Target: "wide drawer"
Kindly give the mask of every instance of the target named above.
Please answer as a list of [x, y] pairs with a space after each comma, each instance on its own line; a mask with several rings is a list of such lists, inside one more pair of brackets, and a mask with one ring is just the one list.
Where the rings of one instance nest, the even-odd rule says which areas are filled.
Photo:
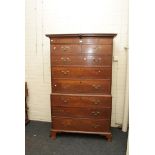
[[63, 107], [84, 107], [88, 108], [89, 107], [93, 107], [97, 108], [98, 107], [107, 108], [111, 108], [112, 106], [112, 99], [111, 95], [103, 96], [88, 96], [72, 95], [66, 95], [60, 94], [62, 95], [56, 95], [52, 94], [51, 96], [51, 100], [52, 106]]
[[56, 116], [69, 117], [78, 117], [82, 118], [80, 117], [84, 118], [82, 117], [91, 118], [89, 117], [93, 118], [96, 118], [107, 119], [111, 118], [111, 108], [101, 108], [103, 107], [97, 108], [81, 108], [77, 107], [79, 108], [69, 107], [52, 107], [52, 116]]
[[75, 131], [83, 131], [87, 132], [85, 131], [92, 132], [109, 132], [110, 128], [110, 120], [98, 119], [87, 119], [71, 118], [56, 117], [52, 117], [52, 129], [56, 130], [60, 130], [64, 131], [62, 130]]
[[94, 54], [99, 55], [97, 54], [102, 55], [112, 55], [112, 45], [82, 45], [82, 54]]
[[72, 56], [59, 56], [53, 55], [51, 58], [52, 62], [51, 60], [52, 66], [61, 65], [59, 66], [63, 65], [62, 66], [68, 65], [66, 66], [71, 65], [76, 65], [80, 66], [78, 65], [85, 66], [112, 66], [112, 57], [109, 55], [104, 56], [96, 55], [91, 55], [75, 56], [76, 55]]
[[111, 90], [111, 80], [82, 80], [60, 79], [53, 79], [52, 82], [52, 92], [55, 93], [75, 93], [73, 94], [78, 93], [89, 93], [106, 94], [110, 94]]
[[70, 66], [66, 67], [58, 67], [54, 66], [56, 67], [52, 67], [52, 78], [89, 78], [87, 79], [91, 78], [92, 80], [92, 78], [97, 79], [111, 79], [112, 69], [111, 67], [68, 67]]
[[62, 45], [52, 45], [51, 48], [51, 54], [54, 55], [77, 55], [81, 54], [81, 45], [71, 44], [73, 45], [60, 44]]

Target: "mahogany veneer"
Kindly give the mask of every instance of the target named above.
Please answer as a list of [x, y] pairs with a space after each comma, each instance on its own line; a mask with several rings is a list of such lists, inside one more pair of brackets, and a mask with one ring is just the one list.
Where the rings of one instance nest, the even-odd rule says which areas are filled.
[[52, 90], [51, 99], [51, 120], [52, 118], [51, 135], [52, 139], [56, 139], [56, 133], [61, 132], [69, 132], [80, 133], [97, 134], [104, 135], [110, 142], [112, 139], [112, 135], [110, 129], [111, 121], [112, 99], [111, 93], [112, 73], [112, 57], [113, 39], [116, 34], [50, 34], [45, 36], [50, 37], [50, 43], [51, 75], [51, 86]]

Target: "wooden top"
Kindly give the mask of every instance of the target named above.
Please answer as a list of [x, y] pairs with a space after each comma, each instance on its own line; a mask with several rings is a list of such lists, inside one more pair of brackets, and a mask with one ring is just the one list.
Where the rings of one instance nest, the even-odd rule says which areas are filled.
[[66, 37], [114, 37], [118, 34], [110, 33], [88, 33], [82, 34], [83, 33], [79, 34], [46, 34], [47, 37], [51, 38]]

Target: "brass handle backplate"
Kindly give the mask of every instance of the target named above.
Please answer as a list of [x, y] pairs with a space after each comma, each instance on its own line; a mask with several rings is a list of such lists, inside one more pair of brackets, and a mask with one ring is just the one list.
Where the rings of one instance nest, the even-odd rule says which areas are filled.
[[95, 58], [92, 60], [96, 63], [99, 63], [101, 60], [101, 58]]
[[101, 102], [98, 98], [97, 100], [93, 100], [93, 103], [96, 105], [100, 104]]
[[93, 128], [97, 128], [101, 126], [99, 125], [94, 125]]
[[94, 89], [98, 89], [102, 86], [101, 85], [97, 85], [93, 84], [92, 87], [96, 88]]
[[71, 61], [69, 57], [66, 58], [62, 57], [61, 56], [61, 60], [65, 63]]
[[95, 116], [101, 115], [100, 114], [100, 112], [98, 111], [94, 111], [91, 113]]
[[62, 70], [61, 72], [65, 75], [69, 74], [69, 73], [68, 69], [67, 71]]
[[68, 46], [63, 46], [60, 48], [64, 51], [66, 51], [70, 49], [70, 47]]

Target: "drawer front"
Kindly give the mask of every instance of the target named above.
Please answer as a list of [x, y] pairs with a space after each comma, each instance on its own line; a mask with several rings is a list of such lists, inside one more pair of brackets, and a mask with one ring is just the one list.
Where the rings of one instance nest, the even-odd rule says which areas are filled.
[[76, 65], [80, 66], [78, 65], [84, 66], [82, 65], [87, 66], [112, 66], [112, 57], [110, 56], [98, 56], [86, 55], [84, 56], [52, 56], [52, 62], [51, 62], [53, 66], [58, 65], [64, 65], [62, 66], [69, 65]]
[[53, 93], [94, 93], [99, 94], [97, 93], [102, 94], [110, 94], [111, 90], [111, 81], [109, 80], [77, 80], [61, 79], [53, 79], [52, 84], [52, 89]]
[[60, 44], [62, 45], [52, 45], [51, 48], [52, 55], [77, 55], [81, 54], [81, 46], [79, 45], [74, 44], [72, 45]]
[[79, 37], [77, 37], [71, 38], [73, 37], [67, 38], [62, 37], [60, 38], [53, 38], [49, 41], [51, 41], [51, 44], [56, 43], [63, 43], [67, 44], [80, 43], [80, 41]]
[[89, 107], [93, 107], [97, 108], [98, 107], [107, 108], [111, 108], [112, 106], [112, 98], [109, 94], [109, 96], [81, 96], [65, 95], [53, 95], [52, 94], [51, 99], [52, 106], [63, 107], [84, 107], [88, 108]]
[[101, 44], [108, 45], [112, 45], [113, 41], [113, 39], [108, 37], [101, 38], [95, 37], [84, 37], [86, 38], [82, 38], [82, 43], [85, 44]]
[[98, 108], [80, 108], [76, 107], [78, 108], [68, 107], [52, 107], [52, 116], [56, 116], [69, 117], [80, 117], [84, 118], [82, 117], [86, 118], [84, 117], [88, 118], [86, 117], [91, 118], [89, 117], [94, 118], [109, 119], [111, 116], [111, 108], [100, 108], [102, 107]]
[[92, 80], [92, 78], [97, 79], [111, 79], [112, 69], [111, 67], [99, 67], [101, 68], [97, 67], [52, 67], [52, 77], [55, 78], [89, 78], [87, 79], [91, 78]]
[[52, 128], [56, 130], [65, 130], [76, 131], [80, 131], [97, 132], [109, 132], [110, 130], [110, 120], [94, 119], [87, 119], [71, 118], [56, 117], [52, 117]]
[[94, 54], [97, 55], [95, 54], [104, 55], [112, 55], [112, 45], [82, 45], [82, 53], [86, 54], [84, 53], [89, 54]]

